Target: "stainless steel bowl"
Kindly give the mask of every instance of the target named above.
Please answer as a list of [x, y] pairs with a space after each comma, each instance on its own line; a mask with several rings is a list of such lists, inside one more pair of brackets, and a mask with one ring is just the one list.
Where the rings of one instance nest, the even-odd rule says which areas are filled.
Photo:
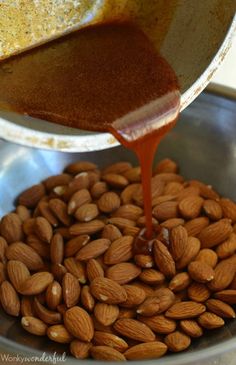
[[[220, 96], [204, 93], [190, 106], [182, 113], [179, 123], [160, 145], [157, 158], [171, 157], [179, 163], [182, 175], [187, 179], [196, 178], [214, 186], [221, 194], [236, 200], [236, 191], [235, 187], [236, 179], [236, 117], [236, 101]], [[34, 149], [0, 141], [0, 202], [0, 217], [12, 209], [14, 200], [18, 194], [27, 187], [50, 175], [60, 172], [66, 164], [72, 161], [86, 159], [94, 161], [100, 166], [104, 166], [113, 162], [126, 159], [134, 161], [134, 157], [131, 152], [121, 147], [103, 151], [80, 154], [71, 154], [59, 152]], [[236, 347], [236, 320], [227, 322], [226, 326], [219, 330], [209, 331], [200, 339], [193, 341], [193, 345], [187, 352], [177, 355], [169, 355], [162, 359], [153, 361], [146, 361], [145, 364], [176, 365], [202, 365], [235, 365]], [[1, 352], [17, 353], [23, 356], [41, 356], [43, 351], [64, 352], [64, 347], [58, 346], [47, 339], [33, 336], [22, 330], [18, 321], [0, 312], [0, 364], [1, 362]], [[75, 360], [68, 357], [67, 364], [76, 364]], [[93, 364], [100, 363], [93, 360]], [[89, 363], [89, 360], [82, 363]]]
[[[180, 80], [182, 97], [181, 102], [182, 111], [200, 93], [210, 80], [230, 47], [232, 36], [236, 28], [236, 17], [233, 21], [236, 9], [236, 0], [172, 0], [168, 6], [166, 0], [120, 0], [121, 7], [134, 9], [132, 13], [136, 22], [140, 25], [153, 41], [156, 47], [166, 58], [172, 66]], [[13, 142], [34, 147], [74, 152], [82, 152], [100, 150], [118, 145], [117, 140], [108, 133], [91, 133], [67, 128], [35, 119], [14, 114], [0, 112], [0, 137]], [[111, 0], [107, 0], [99, 3], [104, 4], [104, 13], [108, 8], [111, 13], [117, 11], [116, 7], [120, 7]], [[173, 8], [170, 14], [169, 7]]]

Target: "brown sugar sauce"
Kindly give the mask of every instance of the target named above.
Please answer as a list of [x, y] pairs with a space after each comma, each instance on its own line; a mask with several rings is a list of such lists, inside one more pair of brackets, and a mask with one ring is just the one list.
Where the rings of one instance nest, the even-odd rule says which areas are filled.
[[155, 152], [160, 141], [164, 136], [175, 124], [179, 110], [179, 88], [176, 75], [167, 62], [157, 53], [148, 37], [134, 24], [126, 22], [116, 22], [92, 26], [63, 37], [0, 63], [0, 108], [11, 110], [56, 123], [71, 127], [95, 131], [110, 131], [124, 145], [136, 153], [142, 169], [143, 196], [146, 219], [146, 236], [151, 239], [152, 233], [151, 188], [152, 165]]

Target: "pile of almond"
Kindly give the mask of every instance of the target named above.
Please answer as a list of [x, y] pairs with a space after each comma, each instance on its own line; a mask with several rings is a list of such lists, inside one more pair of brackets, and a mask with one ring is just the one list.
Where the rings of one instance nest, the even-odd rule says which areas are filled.
[[135, 239], [145, 227], [140, 167], [134, 167], [128, 162], [118, 162], [100, 171], [94, 163], [80, 161], [69, 165], [62, 174], [50, 177], [25, 191], [18, 197], [16, 210], [3, 217], [0, 224], [0, 299], [3, 309], [10, 315], [20, 317], [23, 328], [34, 335], [47, 336], [53, 341], [69, 345], [71, 354], [79, 359], [92, 358], [102, 360], [129, 360], [159, 358], [169, 351], [178, 352], [187, 349], [193, 339], [202, 336], [205, 331], [224, 326], [225, 320], [235, 318], [235, 312], [232, 305], [236, 304], [236, 205], [233, 201], [221, 197], [212, 188], [196, 180], [184, 181], [174, 160], [164, 159], [154, 169], [152, 181], [152, 197], [154, 240], [147, 242]]

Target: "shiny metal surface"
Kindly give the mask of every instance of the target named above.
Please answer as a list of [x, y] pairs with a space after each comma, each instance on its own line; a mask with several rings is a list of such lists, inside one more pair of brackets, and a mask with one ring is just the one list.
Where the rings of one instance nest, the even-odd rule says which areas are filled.
[[[181, 110], [185, 109], [207, 85], [230, 48], [232, 37], [236, 28], [236, 0], [176, 0], [177, 5], [168, 27], [162, 34], [161, 17], [165, 18], [166, 1], [147, 0], [136, 0], [139, 17], [137, 21], [152, 39], [157, 48], [169, 62], [175, 71], [180, 81], [182, 98], [181, 99]], [[118, 145], [117, 140], [108, 133], [90, 133], [40, 121], [37, 119], [0, 112], [0, 136], [5, 139], [23, 145], [62, 151], [77, 152], [100, 150]], [[147, 11], [143, 15], [143, 9], [150, 3], [150, 8], [158, 6], [159, 12]], [[152, 32], [148, 30], [147, 25], [151, 20], [152, 26]], [[132, 3], [132, 0], [126, 0], [125, 3]], [[157, 38], [152, 34], [158, 34]], [[166, 18], [170, 17], [167, 12]], [[160, 32], [162, 38], [160, 42]]]
[[[214, 186], [221, 194], [236, 200], [236, 191], [235, 186], [236, 178], [236, 102], [220, 96], [204, 93], [198, 97], [196, 101], [183, 112], [177, 125], [161, 144], [156, 159], [170, 157], [178, 161], [182, 173], [187, 179], [196, 178]], [[96, 162], [100, 167], [116, 161], [127, 159], [133, 160], [135, 158], [130, 152], [121, 147], [103, 151], [79, 154], [72, 154], [27, 148], [1, 141], [0, 146], [0, 216], [13, 208], [13, 202], [18, 193], [29, 186], [52, 174], [58, 173], [69, 162], [81, 159], [88, 159]], [[220, 330], [208, 331], [202, 339], [194, 340], [190, 349], [185, 353], [177, 355], [170, 355], [160, 360], [145, 362], [149, 364], [172, 365], [197, 365], [201, 364], [208, 365], [235, 365], [236, 351], [236, 321], [228, 321], [226, 326]], [[60, 347], [44, 338], [38, 338], [23, 331], [16, 320], [0, 312], [0, 350], [30, 355], [35, 354], [40, 354], [44, 351], [64, 351], [64, 347]], [[75, 364], [76, 361], [68, 357], [67, 364]]]

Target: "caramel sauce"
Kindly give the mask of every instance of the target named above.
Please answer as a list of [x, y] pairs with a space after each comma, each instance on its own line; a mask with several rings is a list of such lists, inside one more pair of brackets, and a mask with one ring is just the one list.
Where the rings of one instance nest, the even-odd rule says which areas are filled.
[[152, 165], [155, 152], [160, 141], [169, 130], [174, 126], [179, 109], [178, 84], [176, 75], [164, 58], [157, 53], [153, 45], [146, 35], [136, 25], [126, 22], [117, 22], [92, 26], [76, 32], [9, 59], [0, 64], [0, 108], [15, 111], [56, 123], [77, 128], [96, 131], [110, 131], [122, 144], [131, 149], [137, 154], [141, 166], [144, 203], [146, 219], [146, 236], [151, 240], [152, 234], [151, 188]]

